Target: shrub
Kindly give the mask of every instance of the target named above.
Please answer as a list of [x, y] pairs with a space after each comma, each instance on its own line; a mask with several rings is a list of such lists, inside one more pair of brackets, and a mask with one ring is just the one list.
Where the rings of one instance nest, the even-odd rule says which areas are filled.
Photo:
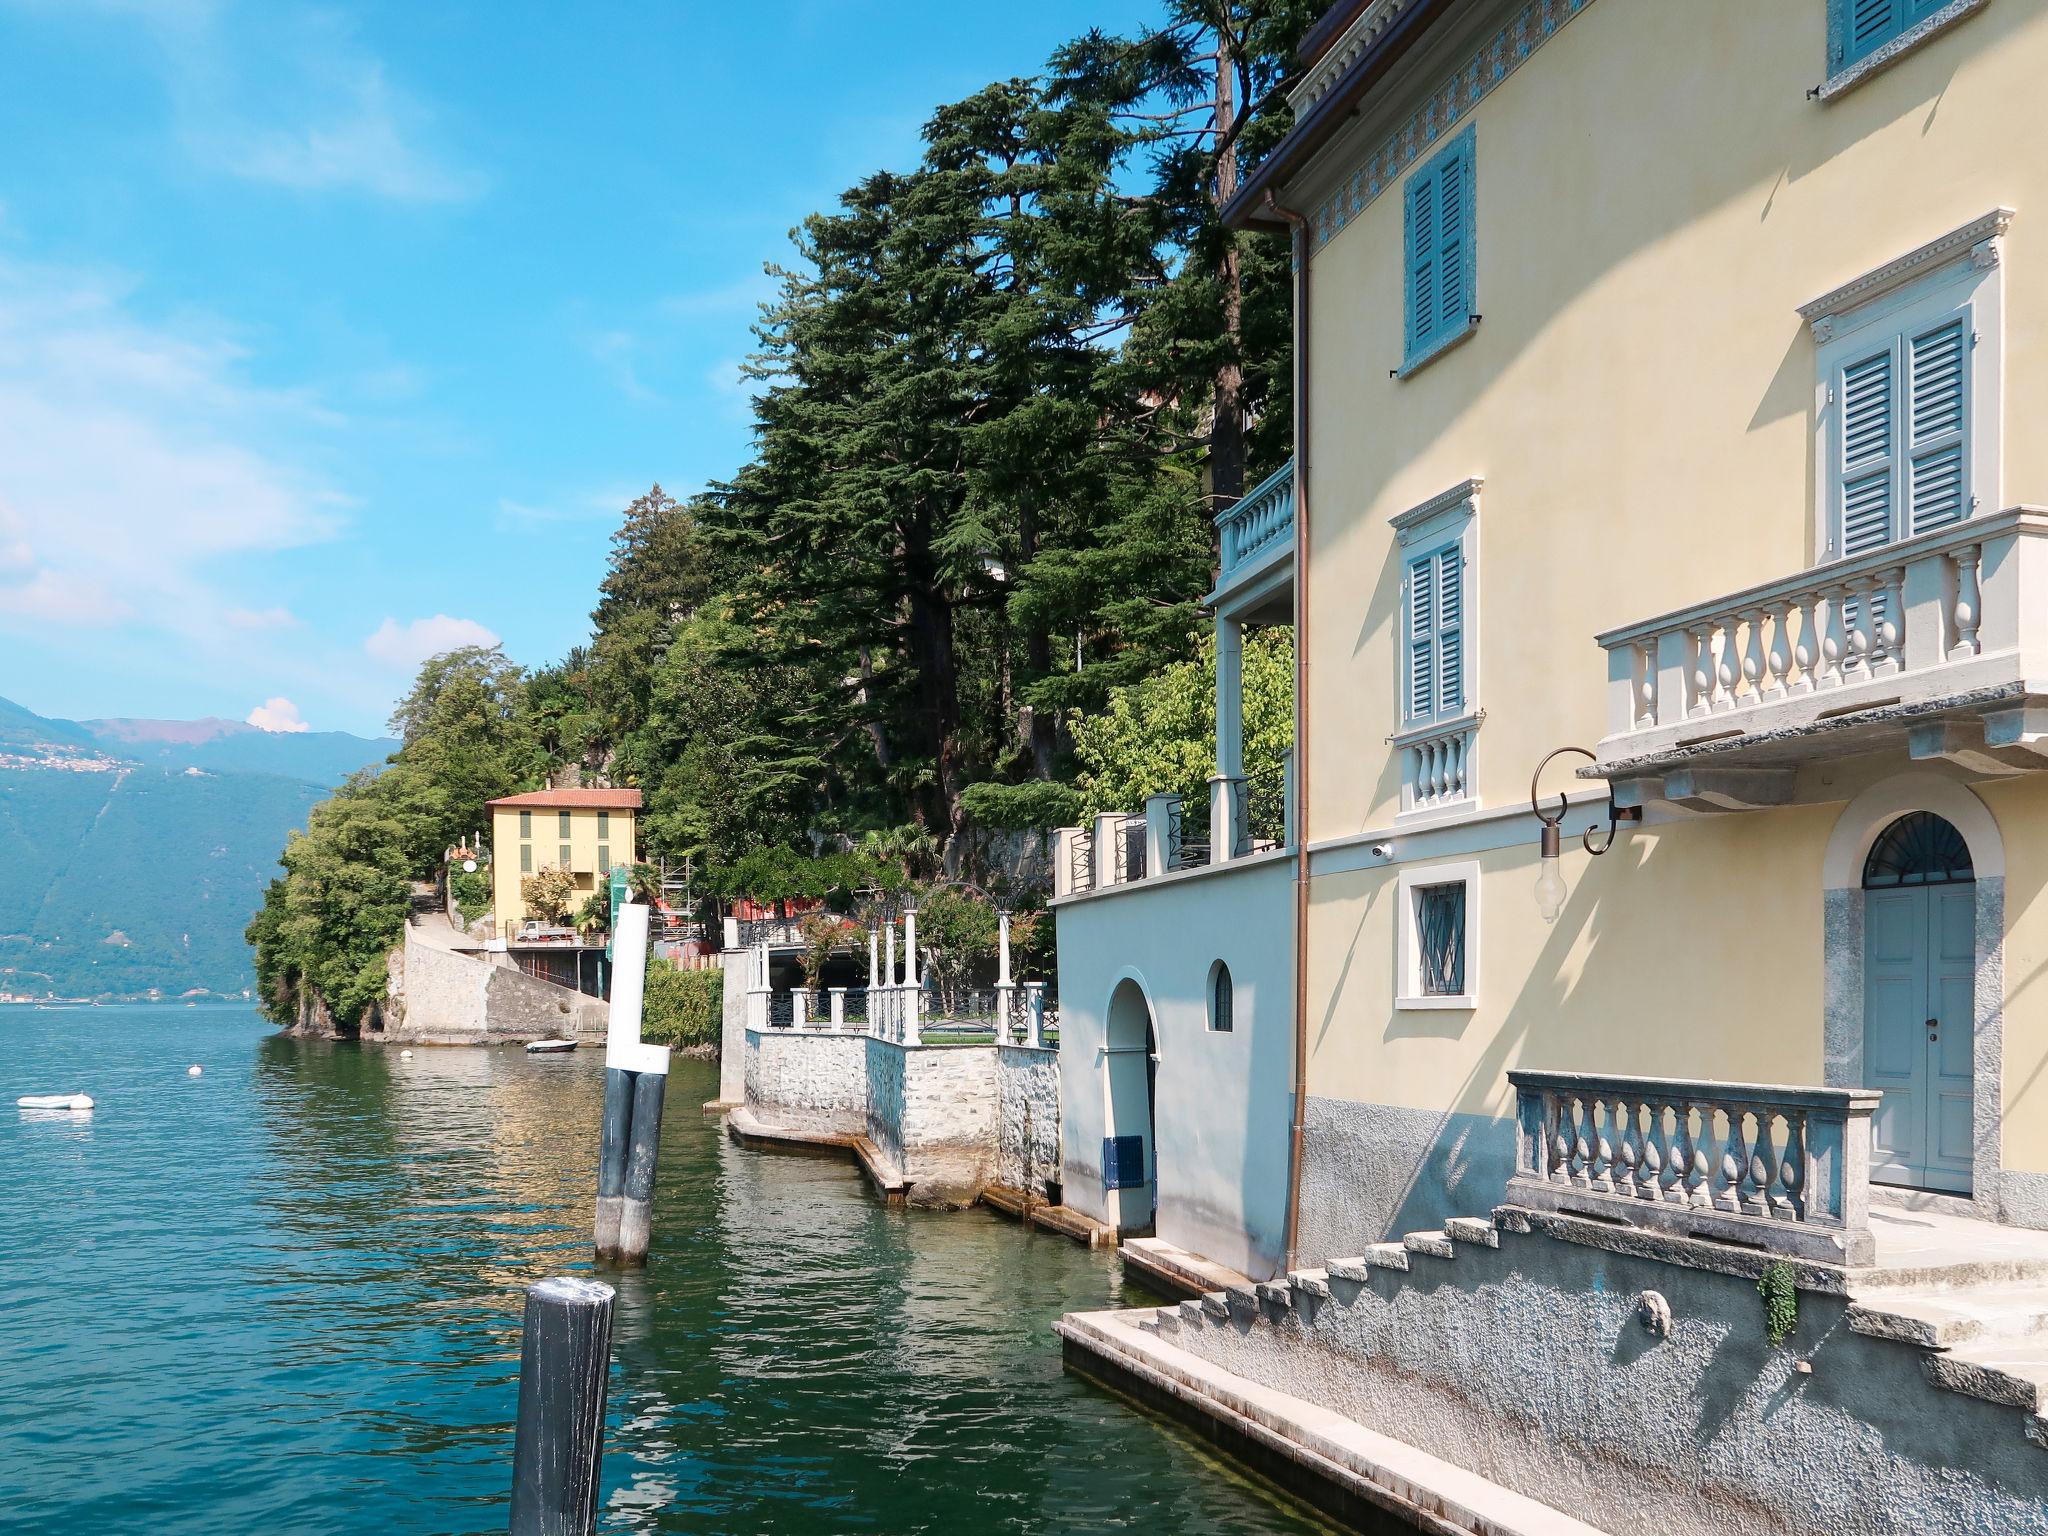
[[547, 923], [560, 924], [566, 920], [575, 888], [573, 875], [567, 870], [557, 866], [548, 866], [522, 878], [520, 887], [522, 900], [530, 916]]
[[721, 1033], [724, 972], [717, 969], [681, 970], [658, 956], [650, 957], [646, 975], [641, 1038], [650, 1043], [685, 1047], [717, 1043]]
[[490, 876], [482, 869], [472, 872], [456, 871], [450, 875], [450, 888], [465, 923], [490, 913], [494, 905]]

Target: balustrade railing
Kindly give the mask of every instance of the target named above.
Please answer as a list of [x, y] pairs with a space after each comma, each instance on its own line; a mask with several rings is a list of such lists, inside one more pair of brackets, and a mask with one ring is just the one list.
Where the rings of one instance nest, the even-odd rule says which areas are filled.
[[1446, 726], [1415, 728], [1396, 733], [1389, 739], [1402, 756], [1402, 810], [1406, 812], [1438, 811], [1470, 802], [1476, 785], [1472, 759], [1477, 723], [1469, 718]]
[[1775, 714], [1815, 716], [1853, 707], [1858, 694], [1917, 691], [1897, 681], [1970, 664], [2017, 647], [2022, 631], [2021, 606], [2048, 560], [2048, 515], [2022, 508], [1975, 519], [1603, 634], [1598, 641], [1609, 654], [1610, 708], [1607, 756], [1619, 755], [1617, 739], [1648, 734], [1688, 741], [1714, 729], [1770, 728]]
[[1510, 1071], [1517, 1098], [1517, 1160], [1506, 1198], [1515, 1205], [1622, 1219], [1633, 1225], [1745, 1244], [1792, 1256], [1853, 1265], [1870, 1264], [1874, 1247], [1868, 1225], [1871, 1116], [1881, 1096], [1876, 1090], [1811, 1088]]
[[1217, 517], [1220, 563], [1219, 587], [1228, 583], [1236, 570], [1280, 544], [1292, 540], [1294, 521], [1293, 464], [1291, 460]]

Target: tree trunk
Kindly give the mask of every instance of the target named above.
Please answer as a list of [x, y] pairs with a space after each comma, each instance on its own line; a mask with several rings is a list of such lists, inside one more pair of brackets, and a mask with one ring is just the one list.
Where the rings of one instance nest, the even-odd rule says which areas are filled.
[[[1237, 355], [1241, 342], [1242, 272], [1235, 234], [1219, 227], [1222, 246], [1218, 269], [1222, 298], [1224, 331], [1229, 343], [1229, 356], [1218, 371], [1214, 383], [1209, 465], [1212, 511], [1220, 514], [1243, 496], [1245, 475], [1245, 434], [1242, 367]], [[1214, 132], [1219, 143], [1231, 132], [1236, 118], [1234, 45], [1227, 25], [1218, 26], [1215, 60]], [[1214, 196], [1218, 210], [1238, 191], [1237, 148], [1232, 142], [1218, 155], [1214, 179]]]

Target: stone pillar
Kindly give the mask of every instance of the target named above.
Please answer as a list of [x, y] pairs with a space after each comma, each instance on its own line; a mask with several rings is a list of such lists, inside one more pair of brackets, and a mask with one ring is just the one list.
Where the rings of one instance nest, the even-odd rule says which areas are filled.
[[1042, 1048], [1046, 1046], [1045, 1029], [1044, 982], [1033, 981], [1025, 983], [1026, 999], [1030, 1022], [1029, 1042], [1032, 1046]]
[[1119, 863], [1119, 841], [1123, 814], [1116, 812], [1098, 813], [1093, 820], [1093, 889], [1103, 890], [1119, 882], [1121, 878]]
[[769, 1008], [768, 955], [766, 945], [749, 948], [747, 961], [748, 1023], [750, 1028], [765, 1030], [769, 1023]]
[[874, 928], [870, 927], [868, 931], [868, 961], [867, 982], [868, 988], [872, 991], [878, 984], [879, 950], [879, 936]]
[[1173, 870], [1178, 857], [1178, 840], [1174, 826], [1174, 813], [1180, 802], [1180, 796], [1169, 794], [1155, 794], [1147, 797], [1144, 804], [1145, 830], [1145, 873], [1147, 877], [1155, 877]]
[[806, 987], [793, 988], [791, 995], [793, 1027], [798, 1030], [808, 1027], [810, 992]]
[[1217, 777], [1234, 778], [1243, 776], [1242, 737], [1242, 628], [1238, 622], [1219, 614], [1216, 619], [1216, 738], [1215, 773]]
[[843, 987], [829, 988], [829, 1026], [836, 1031], [842, 1031], [845, 1026], [845, 1000], [847, 989]]
[[920, 983], [917, 965], [916, 924], [917, 914], [914, 908], [905, 910], [904, 919], [905, 928], [904, 939], [904, 980], [907, 985], [915, 987]]
[[999, 971], [997, 981], [999, 987], [1011, 985], [1011, 970], [1010, 930], [1011, 914], [1002, 910], [998, 913], [999, 927]]

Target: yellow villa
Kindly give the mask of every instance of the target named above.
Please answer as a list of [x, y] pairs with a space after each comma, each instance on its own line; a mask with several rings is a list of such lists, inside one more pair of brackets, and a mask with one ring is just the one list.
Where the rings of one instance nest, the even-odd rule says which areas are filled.
[[499, 935], [509, 937], [530, 917], [521, 896], [521, 878], [547, 867], [560, 867], [572, 873], [579, 896], [603, 889], [613, 868], [636, 864], [636, 818], [643, 801], [638, 789], [576, 789], [548, 789], [488, 801], [492, 836], [493, 895]]
[[[1607, 1088], [1512, 1081], [1519, 1071], [1877, 1091], [1868, 1180], [1998, 1221], [2048, 1227], [2048, 1003], [2029, 992], [2048, 926], [2048, 448], [2025, 428], [2048, 404], [2048, 237], [2027, 218], [2048, 171], [2026, 118], [2027, 82], [2048, 60], [2048, 10], [2024, 3], [1832, 7], [1827, 0], [1692, 6], [1584, 0], [1438, 5], [1377, 2], [1336, 7], [1294, 94], [1297, 128], [1249, 177], [1228, 216], [1296, 238], [1301, 454], [1220, 518], [1218, 755], [1207, 864], [1144, 843], [1163, 806], [1070, 832], [1061, 862], [1063, 1024], [1156, 1059], [1143, 1085], [1112, 1056], [1074, 1114], [1067, 1183], [1125, 1226], [1197, 1234], [1255, 1272], [1334, 1252], [1501, 1197], [1533, 1115], [1550, 1143], [1608, 1136]], [[1296, 624], [1303, 678], [1287, 828], [1244, 828], [1235, 662], [1245, 625]], [[1243, 1106], [1228, 1137], [1171, 1123], [1227, 1085]], [[1751, 1127], [1740, 1155], [1782, 1162], [1784, 1130]], [[1234, 1029], [1216, 1027], [1218, 975], [1234, 996]]]

